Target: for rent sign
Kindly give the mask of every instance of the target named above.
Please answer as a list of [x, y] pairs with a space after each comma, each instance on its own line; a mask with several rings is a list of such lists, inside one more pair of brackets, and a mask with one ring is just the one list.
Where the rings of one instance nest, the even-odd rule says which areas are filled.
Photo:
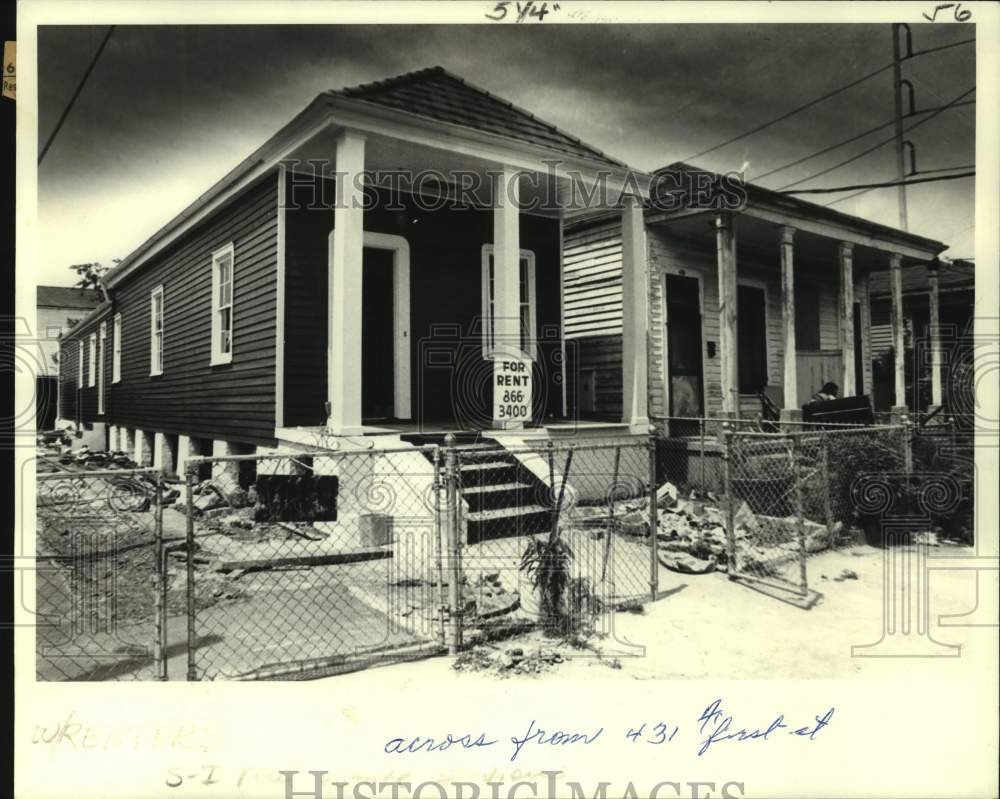
[[493, 415], [494, 421], [501, 423], [503, 427], [516, 426], [531, 421], [532, 395], [532, 360], [507, 357], [499, 357], [494, 360]]

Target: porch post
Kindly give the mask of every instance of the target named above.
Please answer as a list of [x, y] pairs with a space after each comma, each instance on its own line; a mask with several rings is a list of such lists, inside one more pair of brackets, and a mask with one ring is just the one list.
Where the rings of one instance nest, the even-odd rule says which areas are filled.
[[627, 195], [622, 212], [622, 314], [623, 422], [632, 425], [648, 425], [648, 386], [647, 339], [648, 317], [648, 275], [643, 204], [640, 197]]
[[719, 349], [722, 404], [722, 415], [734, 417], [738, 415], [738, 392], [737, 325], [738, 321], [735, 222], [732, 213], [728, 212], [715, 216], [716, 235], [719, 305], [720, 335]]
[[342, 434], [359, 430], [362, 425], [361, 401], [362, 321], [363, 191], [354, 178], [365, 169], [365, 137], [355, 131], [344, 130], [336, 142], [337, 200], [334, 212], [334, 230], [331, 236], [328, 270], [328, 386], [329, 412], [328, 427], [331, 432]]
[[[493, 297], [492, 312], [494, 367], [494, 379], [493, 426], [499, 429], [520, 429], [529, 415], [523, 412], [531, 409], [531, 361], [527, 360], [521, 349], [519, 203], [519, 171], [506, 164], [494, 174], [493, 248]], [[515, 394], [510, 394], [511, 402], [503, 402], [503, 395], [508, 391], [526, 391], [522, 398], [528, 402], [518, 401]], [[527, 385], [523, 376], [515, 372], [519, 368], [527, 368]]]
[[795, 318], [794, 274], [793, 259], [793, 240], [795, 229], [789, 226], [781, 226], [779, 230], [780, 234], [780, 252], [784, 341], [783, 394], [783, 407], [781, 414], [782, 420], [794, 420], [802, 418], [797, 393], [797, 356]]
[[907, 409], [905, 390], [905, 348], [901, 269], [902, 256], [896, 252], [889, 255], [890, 267], [891, 315], [892, 338], [894, 353], [894, 383], [895, 401], [892, 409], [892, 413], [905, 413]]
[[840, 280], [839, 286], [840, 316], [839, 333], [842, 365], [841, 380], [841, 396], [848, 397], [856, 395], [855, 374], [854, 326], [854, 288], [853, 265], [853, 243], [841, 242], [838, 248]]
[[936, 259], [929, 262], [927, 266], [929, 301], [929, 326], [931, 357], [931, 411], [935, 410], [943, 405], [942, 386], [942, 357], [940, 335], [939, 300], [939, 263]]

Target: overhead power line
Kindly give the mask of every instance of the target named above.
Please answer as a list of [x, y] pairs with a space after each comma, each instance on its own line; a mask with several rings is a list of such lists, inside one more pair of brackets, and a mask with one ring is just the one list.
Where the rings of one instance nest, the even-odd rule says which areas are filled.
[[[975, 170], [975, 164], [970, 165], [962, 165], [924, 170], [920, 170], [916, 173], [912, 173], [909, 177], [913, 177], [921, 175], [960, 170]], [[823, 204], [826, 208], [849, 200], [868, 193], [882, 187], [880, 186], [872, 186]]]
[[[864, 138], [870, 135], [893, 125], [895, 121], [891, 119], [881, 124], [849, 138], [836, 143], [825, 148], [778, 167], [767, 172], [748, 179], [748, 181], [758, 181], [784, 170], [803, 163]], [[918, 110], [907, 116], [907, 118], [943, 110], [941, 106]], [[949, 107], [953, 108], [977, 104], [975, 99], [956, 103]]]
[[898, 180], [871, 184], [859, 184], [836, 187], [788, 190], [778, 192], [782, 194], [821, 194], [834, 193], [859, 189], [871, 190], [879, 188], [896, 187], [900, 186], [965, 178], [975, 176], [975, 170], [963, 173], [910, 178], [902, 181]]
[[[783, 191], [829, 173], [863, 157], [880, 148], [895, 141], [896, 137], [893, 137], [883, 140], [869, 148], [828, 168], [778, 188], [777, 191]], [[975, 85], [945, 105], [940, 106], [937, 110], [906, 128], [903, 132], [907, 133], [924, 124], [955, 105], [965, 97], [975, 91]]]
[[834, 96], [858, 85], [892, 68], [893, 64], [889, 63], [872, 72], [865, 75], [854, 81], [806, 103], [776, 118], [755, 127], [712, 147], [683, 159], [685, 161], [696, 159], [763, 130], [789, 118]]
[[948, 49], [962, 45], [975, 43], [975, 38], [970, 38], [934, 47], [919, 51], [908, 56], [903, 59], [905, 61], [914, 58]]
[[79, 84], [71, 97], [39, 155], [37, 163], [40, 165], [51, 146], [74, 105], [110, 38], [115, 26], [111, 25], [108, 29], [100, 45], [94, 55]]
[[[845, 85], [831, 91], [775, 118], [698, 153], [689, 156], [680, 160], [689, 161], [701, 157], [768, 128], [841, 93], [850, 89], [894, 67], [894, 63], [890, 62], [881, 67]], [[958, 46], [976, 42], [974, 38], [959, 41], [913, 53], [903, 60], [908, 60]]]

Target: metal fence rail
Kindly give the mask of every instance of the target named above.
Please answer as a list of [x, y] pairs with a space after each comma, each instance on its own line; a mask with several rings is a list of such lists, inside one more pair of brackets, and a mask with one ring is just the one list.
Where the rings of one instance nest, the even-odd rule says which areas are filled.
[[[549, 441], [534, 447], [508, 448], [488, 444], [445, 451], [448, 519], [452, 530], [447, 539], [456, 542], [449, 561], [459, 564], [463, 581], [461, 595], [455, 597], [462, 620], [452, 635], [474, 636], [488, 628], [491, 619], [512, 611], [512, 616], [549, 627], [562, 626], [561, 632], [593, 629], [593, 625], [608, 622], [607, 613], [625, 605], [640, 604], [656, 596], [658, 581], [656, 513], [651, 513], [657, 487], [653, 441], [640, 441], [554, 445]], [[537, 574], [563, 565], [567, 581], [548, 594]]]
[[[399, 450], [329, 451], [285, 455], [199, 458], [188, 461], [185, 486], [188, 679], [245, 679], [313, 677], [442, 650], [445, 617], [440, 598], [442, 553], [436, 509], [440, 503], [439, 460], [431, 448]], [[210, 466], [212, 477], [200, 482], [196, 476], [204, 465]]]
[[37, 474], [36, 599], [36, 679], [46, 681], [152, 680], [165, 678], [163, 549], [162, 518], [164, 485], [161, 475], [152, 469], [116, 469], [97, 471], [57, 471]]

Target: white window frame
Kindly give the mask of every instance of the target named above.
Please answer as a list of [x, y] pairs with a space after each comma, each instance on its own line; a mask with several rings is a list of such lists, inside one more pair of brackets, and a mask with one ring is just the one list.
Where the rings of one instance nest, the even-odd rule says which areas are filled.
[[[46, 338], [51, 339], [57, 339], [61, 337], [62, 333], [62, 327], [58, 325], [48, 325], [46, 328]], [[53, 336], [53, 331], [56, 333]]]
[[[233, 242], [213, 252], [212, 257], [211, 320], [211, 350], [210, 365], [214, 366], [232, 363], [234, 344], [234, 300], [235, 250]], [[229, 306], [223, 306], [220, 302], [220, 290], [221, 286], [220, 271], [221, 264], [228, 258], [229, 265]], [[222, 313], [228, 308], [229, 315], [229, 351], [222, 351], [221, 338], [223, 332]]]
[[98, 415], [103, 415], [105, 411], [105, 358], [106, 352], [107, 330], [106, 322], [100, 322], [98, 335], [97, 380], [98, 395], [97, 410]]
[[97, 334], [92, 332], [88, 338], [88, 361], [87, 388], [93, 388], [96, 384], [96, 356]]
[[[163, 374], [165, 343], [165, 302], [163, 285], [159, 285], [150, 291], [150, 376], [157, 376]], [[159, 348], [157, 348], [156, 316], [155, 312], [157, 296], [159, 300], [160, 323], [159, 338]]]
[[78, 378], [77, 382], [78, 388], [84, 388], [84, 371], [85, 349], [85, 345], [83, 339], [78, 339]]
[[112, 336], [112, 384], [117, 383], [121, 381], [122, 330], [122, 314], [118, 313], [113, 317]]
[[[483, 322], [482, 347], [484, 359], [491, 360], [494, 356], [492, 344], [493, 336], [493, 304], [490, 289], [490, 259], [494, 254], [494, 245], [484, 243], [481, 253], [482, 314]], [[537, 301], [535, 260], [535, 254], [532, 250], [520, 249], [518, 269], [522, 260], [527, 262], [528, 306], [529, 327], [527, 351], [522, 350], [526, 356], [533, 360], [537, 358]], [[519, 297], [519, 311], [521, 305]]]

